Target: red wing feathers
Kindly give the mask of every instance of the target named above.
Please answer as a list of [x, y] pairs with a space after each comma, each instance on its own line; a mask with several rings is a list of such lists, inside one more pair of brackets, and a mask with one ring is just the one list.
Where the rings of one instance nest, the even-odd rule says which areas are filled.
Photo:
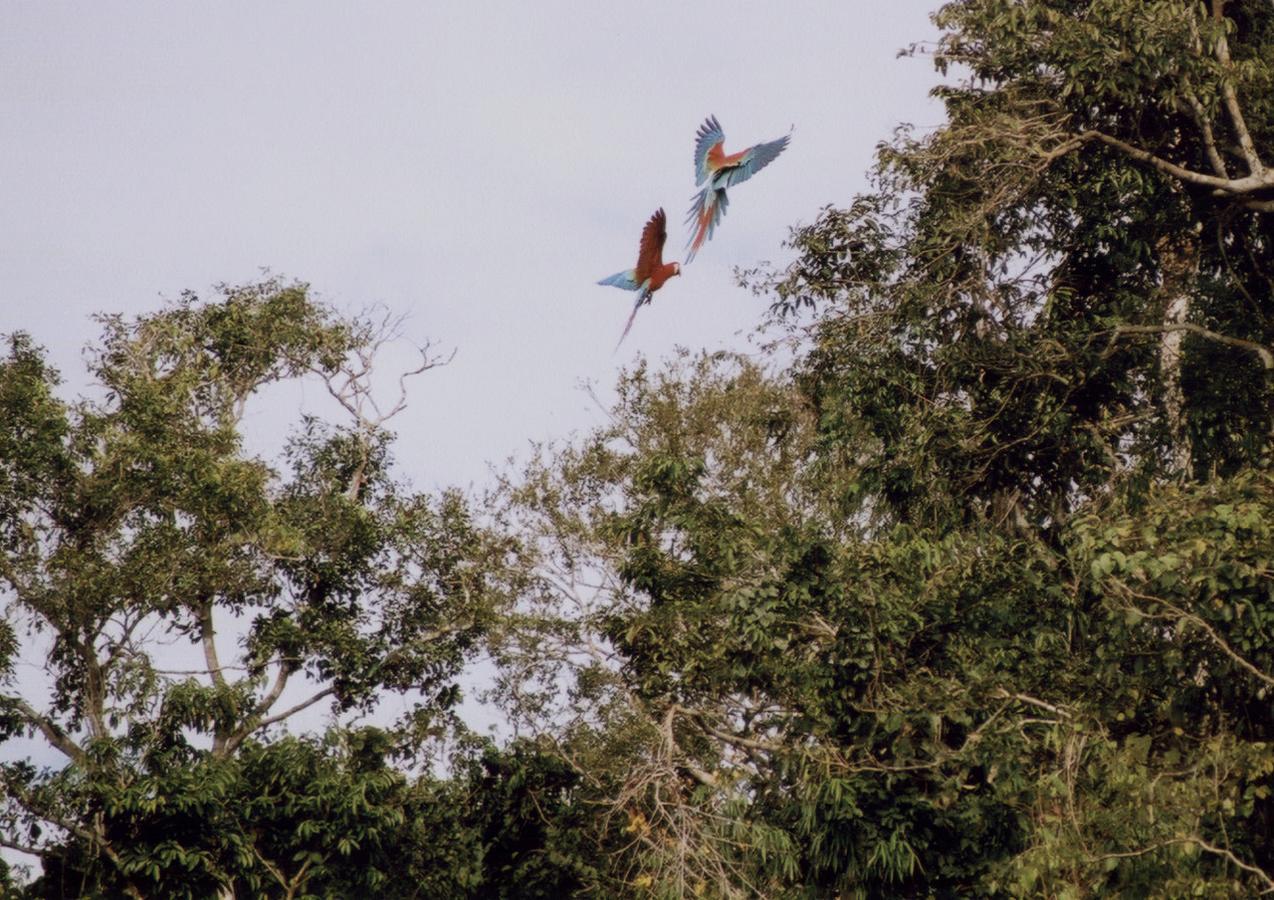
[[725, 155], [723, 143], [718, 143], [709, 150], [707, 157], [711, 171], [716, 171], [739, 164], [752, 148], [746, 149], [733, 154]]
[[635, 271], [635, 280], [639, 283], [644, 282], [662, 267], [662, 250], [667, 236], [665, 211], [661, 207], [652, 216], [643, 228], [640, 244], [639, 255]]

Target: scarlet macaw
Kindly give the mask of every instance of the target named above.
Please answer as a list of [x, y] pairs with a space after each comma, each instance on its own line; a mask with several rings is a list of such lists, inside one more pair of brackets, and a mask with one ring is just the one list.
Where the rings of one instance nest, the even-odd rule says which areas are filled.
[[710, 238], [728, 206], [726, 189], [746, 181], [776, 158], [788, 145], [790, 135], [768, 142], [758, 144], [734, 154], [726, 155], [723, 148], [724, 134], [715, 116], [709, 116], [697, 131], [694, 160], [697, 186], [709, 182], [695, 197], [686, 219], [687, 223], [695, 223], [688, 245], [687, 264], [691, 261], [704, 243]]
[[680, 275], [681, 267], [678, 262], [662, 263], [662, 249], [666, 240], [666, 218], [664, 210], [660, 207], [652, 216], [643, 228], [639, 248], [639, 256], [635, 268], [619, 272], [598, 282], [599, 285], [608, 285], [638, 292], [635, 304], [616, 348], [621, 344], [631, 327], [638, 309], [645, 303], [649, 303], [652, 295], [672, 276]]

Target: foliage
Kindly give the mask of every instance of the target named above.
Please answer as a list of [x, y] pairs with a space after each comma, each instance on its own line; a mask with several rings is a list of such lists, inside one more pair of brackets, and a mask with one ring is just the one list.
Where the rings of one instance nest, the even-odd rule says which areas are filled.
[[[1247, 897], [1274, 890], [1274, 478], [1270, 470], [1274, 401], [1274, 173], [1263, 158], [1274, 137], [1274, 7], [1236, 0], [953, 0], [934, 15], [943, 37], [932, 47], [948, 121], [928, 134], [905, 128], [880, 148], [873, 190], [793, 231], [791, 265], [742, 274], [772, 305], [761, 357], [691, 354], [624, 373], [608, 424], [568, 445], [543, 447], [488, 500], [481, 525], [458, 496], [417, 496], [392, 479], [391, 436], [369, 392], [376, 330], [334, 317], [297, 287], [267, 281], [131, 322], [111, 317], [94, 368], [105, 397], [72, 405], [30, 340], [12, 337], [0, 381], [0, 574], [13, 602], [0, 634], [3, 735], [36, 734], [67, 759], [60, 768], [6, 765], [3, 841], [44, 855], [45, 877], [31, 891], [108, 895], [777, 897], [1118, 896]], [[500, 669], [493, 695], [521, 737], [503, 748], [464, 742], [448, 780], [394, 769], [444, 728], [460, 668], [482, 641]], [[323, 379], [350, 422], [300, 421], [280, 473], [241, 448], [243, 406], [262, 386], [307, 374]], [[387, 730], [335, 727], [322, 738], [284, 737], [270, 727], [322, 700], [347, 722], [389, 690], [419, 699], [411, 715]], [[48, 634], [52, 700], [43, 707], [11, 688], [21, 629]], [[188, 678], [164, 672], [141, 640], [149, 629], [192, 642], [203, 661]], [[221, 665], [217, 633], [228, 613], [245, 631], [234, 665]], [[282, 692], [303, 680], [310, 691], [294, 704]]]
[[642, 896], [1249, 896], [1272, 888], [1274, 648], [1270, 452], [1274, 351], [1273, 179], [1261, 156], [1274, 130], [1269, 88], [1273, 11], [1263, 4], [1052, 0], [959, 0], [936, 13], [948, 123], [923, 137], [905, 129], [880, 151], [876, 190], [792, 233], [796, 259], [786, 270], [745, 272], [745, 281], [774, 302], [769, 326], [794, 363], [702, 355], [625, 375], [610, 425], [570, 447], [547, 448], [507, 490], [506, 520], [538, 556], [539, 587], [523, 596], [525, 643], [504, 653], [509, 704], [608, 792], [612, 819], [626, 820], [632, 839], [611, 862], [611, 894]]
[[[104, 338], [89, 359], [100, 389], [94, 399], [67, 402], [57, 394], [58, 379], [26, 336], [13, 336], [0, 370], [0, 578], [9, 599], [0, 645], [7, 685], [0, 697], [2, 735], [36, 735], [63, 758], [60, 765], [4, 764], [0, 841], [43, 857], [49, 891], [138, 896], [209, 896], [222, 889], [300, 897], [323, 883], [376, 891], [392, 867], [383, 849], [405, 821], [404, 777], [385, 765], [389, 756], [416, 755], [442, 726], [458, 691], [454, 680], [492, 620], [496, 602], [489, 573], [506, 550], [474, 524], [460, 497], [419, 495], [393, 480], [388, 421], [406, 402], [377, 407], [373, 393], [375, 353], [394, 334], [376, 323], [341, 318], [312, 299], [304, 286], [272, 281], [223, 290], [212, 302], [189, 295], [160, 312], [133, 320], [104, 316]], [[284, 453], [285, 473], [246, 451], [240, 424], [255, 396], [269, 385], [304, 376], [325, 383], [348, 422], [301, 418]], [[336, 729], [323, 741], [278, 738], [281, 723], [323, 701], [347, 719], [372, 709], [386, 691], [405, 695], [403, 720], [382, 736]], [[11, 678], [18, 632], [47, 646], [48, 702], [41, 700], [39, 684]], [[417, 373], [435, 364], [423, 349]]]

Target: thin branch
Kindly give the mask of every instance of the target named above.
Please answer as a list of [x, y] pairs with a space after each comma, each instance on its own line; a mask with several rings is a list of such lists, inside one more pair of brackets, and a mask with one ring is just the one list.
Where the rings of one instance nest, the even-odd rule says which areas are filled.
[[218, 735], [214, 737], [213, 754], [222, 757], [234, 751], [249, 734], [269, 723], [261, 719], [275, 704], [283, 692], [294, 668], [291, 663], [285, 661], [279, 663], [279, 669], [272, 687], [245, 719], [243, 724], [230, 735]]
[[1216, 630], [1204, 619], [1179, 607], [1172, 603], [1159, 597], [1134, 590], [1119, 578], [1114, 580], [1130, 596], [1160, 604], [1175, 613], [1178, 618], [1190, 622], [1205, 631], [1220, 650], [1242, 668], [1267, 685], [1274, 686], [1274, 677], [1264, 672], [1234, 650]]
[[[1233, 71], [1233, 65], [1224, 28], [1219, 31], [1215, 49], [1216, 56], [1225, 71], [1221, 79], [1222, 98], [1251, 176], [1261, 176], [1265, 169], [1257, 153], [1239, 104], [1231, 75]], [[1211, 9], [1213, 18], [1219, 22], [1223, 21], [1224, 0], [1212, 0]]]
[[23, 700], [19, 698], [4, 698], [20, 711], [28, 722], [38, 729], [50, 744], [74, 762], [78, 762], [82, 760], [84, 752], [61, 727], [45, 716], [41, 714]]
[[233, 750], [251, 733], [284, 720], [335, 693], [335, 686], [329, 686], [317, 692], [307, 699], [279, 713], [259, 720], [256, 724], [241, 730], [229, 742], [228, 750]]
[[1274, 351], [1262, 344], [1252, 341], [1233, 337], [1215, 332], [1193, 323], [1167, 323], [1159, 325], [1123, 325], [1115, 327], [1114, 332], [1116, 337], [1123, 334], [1160, 334], [1171, 331], [1185, 331], [1213, 341], [1244, 349], [1257, 354], [1267, 371], [1274, 370]]
[[1194, 120], [1202, 135], [1205, 153], [1216, 175], [1221, 178], [1230, 179], [1230, 175], [1219, 152], [1211, 123], [1204, 108], [1193, 92], [1187, 89], [1184, 99], [1186, 109]]
[[1242, 178], [1226, 178], [1193, 171], [1120, 139], [1096, 130], [1088, 130], [1078, 135], [1078, 139], [1085, 141], [1098, 141], [1116, 149], [1133, 159], [1150, 164], [1155, 168], [1180, 180], [1204, 187], [1212, 188], [1224, 195], [1241, 196], [1274, 187], [1274, 174], [1263, 169]]

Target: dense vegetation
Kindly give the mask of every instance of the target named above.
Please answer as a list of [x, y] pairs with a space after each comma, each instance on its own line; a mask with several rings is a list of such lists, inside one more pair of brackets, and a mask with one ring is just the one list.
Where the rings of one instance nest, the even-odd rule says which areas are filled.
[[[956, 0], [935, 14], [944, 37], [930, 52], [943, 73], [947, 124], [882, 145], [873, 190], [793, 231], [791, 266], [743, 275], [770, 302], [768, 356], [691, 355], [624, 373], [609, 425], [570, 445], [544, 447], [473, 513], [459, 496], [422, 497], [392, 479], [390, 405], [371, 403], [376, 328], [335, 317], [298, 286], [267, 281], [132, 321], [108, 319], [93, 373], [105, 390], [96, 401], [64, 402], [38, 348], [13, 337], [0, 376], [0, 574], [10, 606], [0, 637], [0, 729], [41, 737], [60, 764], [5, 763], [0, 842], [39, 854], [44, 871], [23, 896], [751, 897], [1156, 896], [1246, 897], [1274, 891], [1274, 383], [1274, 6], [1252, 0]], [[246, 454], [239, 427], [245, 403], [268, 383], [297, 377], [323, 378], [350, 419], [341, 425], [304, 420], [277, 467]], [[493, 697], [524, 737], [503, 748], [467, 736], [450, 715], [462, 666], [481, 652], [499, 664]], [[27, 694], [12, 665], [24, 630], [48, 640], [49, 696]], [[316, 738], [288, 737], [287, 717], [330, 702], [342, 722]], [[356, 727], [356, 715], [397, 691], [413, 710], [393, 726]], [[156, 650], [177, 639], [197, 649], [199, 669], [175, 675]], [[244, 634], [232, 661], [218, 630]]]

